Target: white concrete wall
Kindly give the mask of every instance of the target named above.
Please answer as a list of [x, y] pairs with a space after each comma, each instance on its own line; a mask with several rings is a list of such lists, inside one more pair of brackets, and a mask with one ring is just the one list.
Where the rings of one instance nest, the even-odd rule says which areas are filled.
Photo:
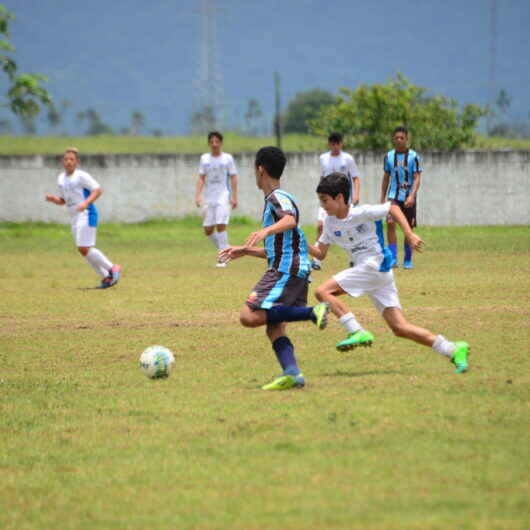
[[[530, 225], [530, 151], [467, 151], [454, 153], [424, 153], [424, 170], [418, 203], [419, 209], [418, 215], [419, 223], [425, 225]], [[194, 195], [199, 157], [195, 155], [164, 154], [160, 155], [87, 155], [82, 157], [82, 167], [93, 175], [101, 184], [104, 192], [97, 204], [101, 221], [135, 222], [154, 217], [176, 218], [195, 212]], [[56, 177], [60, 170], [60, 156], [1, 156], [0, 161], [0, 221], [22, 222], [26, 221], [67, 222], [67, 214], [64, 208], [43, 201], [44, 193], [56, 193]], [[317, 209], [317, 199], [314, 191], [318, 181], [318, 153], [288, 153], [288, 165], [282, 178], [282, 187], [297, 197], [304, 224], [314, 222]], [[234, 154], [239, 173], [239, 206], [235, 213], [260, 219], [264, 197], [255, 185], [253, 166], [254, 154]], [[382, 154], [360, 153], [355, 155], [362, 176], [361, 202], [375, 202], [379, 200], [382, 171]]]

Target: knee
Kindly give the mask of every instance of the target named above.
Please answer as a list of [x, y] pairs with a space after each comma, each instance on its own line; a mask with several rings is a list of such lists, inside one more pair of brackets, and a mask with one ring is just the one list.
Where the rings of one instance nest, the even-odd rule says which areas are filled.
[[396, 337], [405, 338], [408, 336], [407, 331], [407, 326], [404, 324], [399, 323], [401, 324], [396, 324], [391, 327], [392, 331]]
[[240, 322], [242, 326], [252, 328], [257, 327], [261, 324], [258, 321], [258, 320], [254, 314], [253, 313], [245, 312], [241, 312], [240, 317]]
[[324, 299], [324, 290], [319, 287], [319, 288], [316, 289], [315, 294], [316, 299], [320, 302], [322, 302]]
[[204, 232], [206, 236], [208, 236], [212, 235], [214, 231], [214, 227], [204, 227]]
[[87, 255], [89, 251], [89, 247], [78, 247], [78, 249], [79, 253], [83, 256], [85, 256]]

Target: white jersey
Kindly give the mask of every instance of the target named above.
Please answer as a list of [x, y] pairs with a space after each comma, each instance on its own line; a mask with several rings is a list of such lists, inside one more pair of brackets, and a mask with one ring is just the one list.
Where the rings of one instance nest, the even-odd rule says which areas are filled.
[[318, 242], [328, 245], [335, 244], [343, 248], [348, 254], [351, 262], [356, 266], [364, 264], [382, 272], [390, 271], [391, 258], [390, 252], [385, 248], [382, 220], [388, 215], [391, 203], [387, 202], [383, 204], [373, 205], [351, 206], [347, 217], [343, 219], [328, 215], [324, 221], [322, 234]]
[[326, 176], [334, 172], [339, 172], [345, 174], [351, 179], [356, 177], [359, 178], [359, 172], [354, 159], [350, 154], [342, 151], [336, 156], [332, 156], [330, 150], [329, 152], [322, 154], [319, 159], [321, 176]]
[[70, 176], [63, 172], [58, 176], [59, 197], [65, 200], [65, 202], [72, 219], [77, 218], [81, 215], [88, 218], [89, 226], [97, 226], [97, 210], [93, 202], [80, 214], [75, 208], [82, 202], [96, 189], [100, 188], [99, 183], [88, 173], [77, 168]]
[[199, 175], [205, 175], [204, 200], [205, 204], [220, 204], [228, 202], [230, 193], [230, 176], [238, 174], [236, 168], [232, 155], [227, 153], [222, 152], [219, 156], [214, 156], [209, 153], [203, 154], [200, 159], [199, 170]]

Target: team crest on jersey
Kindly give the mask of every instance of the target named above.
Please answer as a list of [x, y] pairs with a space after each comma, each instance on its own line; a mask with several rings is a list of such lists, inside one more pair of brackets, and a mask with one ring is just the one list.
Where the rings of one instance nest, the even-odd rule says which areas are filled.
[[292, 204], [290, 200], [286, 197], [281, 195], [282, 194], [277, 194], [276, 197], [283, 211], [288, 211], [292, 210]]
[[334, 234], [336, 237], [340, 237], [342, 234], [340, 230], [338, 230], [334, 232]]

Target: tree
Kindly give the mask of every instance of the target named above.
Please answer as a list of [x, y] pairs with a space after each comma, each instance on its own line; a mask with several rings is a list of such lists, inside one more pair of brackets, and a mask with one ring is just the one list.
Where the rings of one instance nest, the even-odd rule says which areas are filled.
[[130, 128], [132, 136], [138, 136], [141, 128], [144, 126], [145, 122], [145, 118], [143, 114], [139, 111], [134, 111], [131, 116], [131, 128]]
[[192, 134], [204, 134], [214, 129], [216, 124], [216, 119], [213, 107], [209, 105], [205, 105], [201, 110], [192, 113], [190, 120], [190, 127]]
[[369, 150], [385, 150], [391, 147], [391, 132], [397, 126], [402, 125], [407, 127], [413, 136], [415, 149], [453, 150], [472, 143], [475, 129], [480, 118], [487, 113], [486, 109], [473, 104], [466, 105], [460, 110], [456, 100], [437, 95], [430, 95], [427, 89], [413, 85], [402, 75], [398, 73], [396, 79], [392, 79], [385, 85], [361, 85], [355, 90], [341, 89], [339, 99], [334, 105], [324, 108], [317, 117], [311, 121], [311, 131], [316, 134], [327, 135], [332, 130], [344, 133], [346, 144], [354, 148]]
[[252, 136], [256, 136], [258, 132], [259, 125], [259, 121], [263, 114], [261, 110], [260, 105], [258, 100], [253, 98], [248, 99], [247, 111], [245, 112], [246, 130], [247, 134]]
[[98, 112], [90, 108], [85, 111], [78, 112], [76, 116], [80, 122], [87, 120], [88, 124], [88, 128], [85, 134], [90, 136], [101, 135], [110, 135], [114, 134], [112, 128], [103, 122]]
[[66, 111], [71, 107], [71, 103], [68, 99], [63, 99], [60, 104], [59, 109], [52, 103], [48, 106], [47, 120], [53, 131], [63, 122]]
[[324, 107], [334, 104], [338, 99], [329, 92], [317, 88], [310, 90], [297, 93], [294, 99], [290, 101], [287, 107], [283, 121], [284, 123], [284, 129], [286, 133], [310, 133], [310, 128], [309, 123], [315, 118]]
[[41, 109], [41, 105], [49, 106], [52, 102], [51, 98], [45, 88], [41, 84], [47, 82], [47, 78], [40, 74], [22, 74], [18, 73], [18, 67], [16, 63], [9, 54], [15, 53], [15, 49], [9, 41], [9, 27], [10, 21], [14, 20], [14, 15], [7, 10], [4, 5], [0, 4], [0, 64], [2, 69], [6, 75], [8, 80], [7, 103], [0, 105], [9, 108], [12, 112], [20, 117], [24, 120], [33, 119], [37, 116]]

